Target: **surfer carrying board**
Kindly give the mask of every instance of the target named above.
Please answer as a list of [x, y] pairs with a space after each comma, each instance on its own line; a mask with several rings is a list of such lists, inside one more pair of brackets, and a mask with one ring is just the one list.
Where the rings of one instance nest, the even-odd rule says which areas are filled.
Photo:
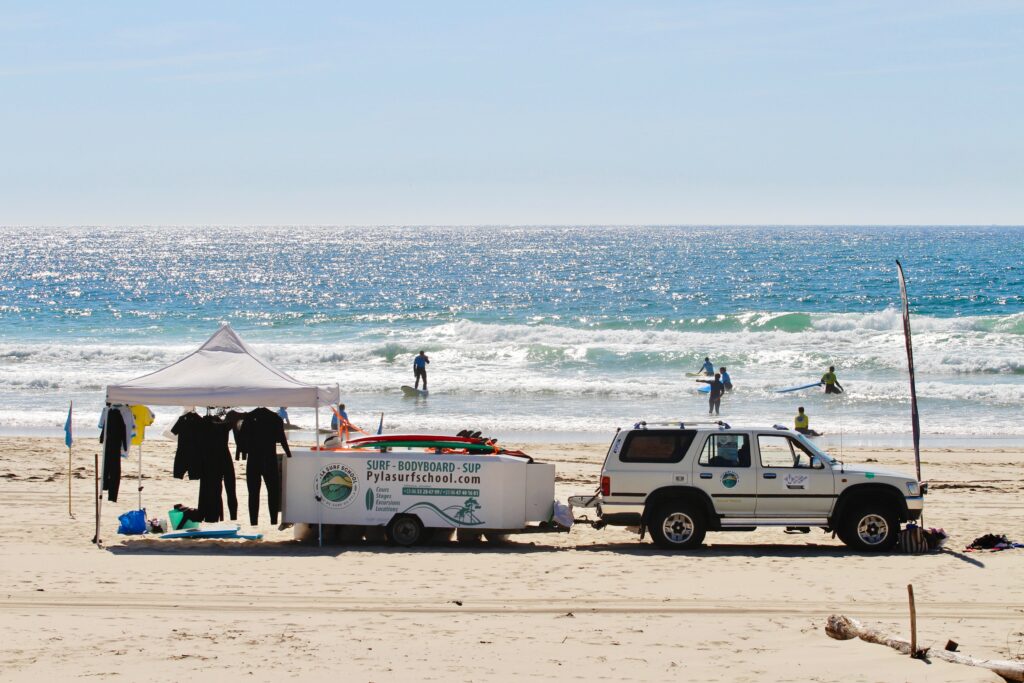
[[419, 383], [422, 378], [423, 384], [423, 390], [427, 391], [427, 373], [426, 366], [431, 362], [423, 350], [422, 349], [414, 359], [413, 364], [413, 368], [415, 380], [414, 388], [419, 390]]
[[824, 386], [824, 390], [826, 394], [839, 394], [844, 392], [844, 389], [837, 379], [834, 366], [830, 366], [828, 370], [821, 378], [821, 382]]
[[718, 415], [720, 410], [721, 398], [725, 388], [720, 378], [720, 375], [716, 373], [713, 380], [703, 380], [699, 379], [694, 381], [701, 383], [710, 384], [709, 401], [709, 415], [713, 414]]

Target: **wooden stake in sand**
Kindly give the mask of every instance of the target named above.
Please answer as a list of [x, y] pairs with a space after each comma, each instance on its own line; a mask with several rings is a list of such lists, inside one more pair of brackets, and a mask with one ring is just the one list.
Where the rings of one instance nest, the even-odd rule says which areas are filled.
[[[856, 620], [842, 615], [833, 615], [828, 618], [825, 628], [826, 634], [833, 639], [846, 640], [858, 638], [866, 642], [885, 645], [905, 654], [911, 654], [911, 644], [903, 639], [887, 635], [873, 628], [866, 627]], [[944, 650], [925, 650], [928, 657], [965, 665], [989, 669], [1007, 681], [1018, 683], [1024, 683], [1024, 662], [979, 659], [958, 653]]]
[[910, 656], [914, 658], [923, 658], [925, 653], [918, 650], [917, 643], [916, 611], [913, 588], [912, 584], [908, 584], [907, 589], [908, 589], [910, 616], [911, 639], [910, 646]]

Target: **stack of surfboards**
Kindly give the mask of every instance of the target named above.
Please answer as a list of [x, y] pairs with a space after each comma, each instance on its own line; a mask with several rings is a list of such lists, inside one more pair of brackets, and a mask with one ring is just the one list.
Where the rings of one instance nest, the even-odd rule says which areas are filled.
[[348, 441], [348, 447], [356, 449], [413, 448], [434, 449], [463, 450], [472, 453], [494, 453], [500, 450], [493, 441], [478, 437], [472, 437], [425, 434], [391, 434], [387, 435], [374, 435]]

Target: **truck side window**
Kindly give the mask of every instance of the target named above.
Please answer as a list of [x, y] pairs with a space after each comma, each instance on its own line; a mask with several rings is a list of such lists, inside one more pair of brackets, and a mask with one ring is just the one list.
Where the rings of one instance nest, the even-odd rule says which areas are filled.
[[697, 433], [692, 430], [652, 430], [650, 431], [636, 431], [629, 434], [619, 454], [619, 461], [624, 462], [653, 463], [677, 463], [681, 461]]
[[[810, 453], [801, 443], [783, 435], [763, 435], [758, 435], [758, 442], [761, 465], [766, 468], [792, 468], [796, 467], [805, 468], [811, 467], [813, 461]], [[822, 468], [820, 461], [816, 462], [815, 468]]]
[[750, 444], [747, 435], [741, 434], [712, 434], [707, 439], [697, 462], [702, 466], [707, 467], [751, 467]]

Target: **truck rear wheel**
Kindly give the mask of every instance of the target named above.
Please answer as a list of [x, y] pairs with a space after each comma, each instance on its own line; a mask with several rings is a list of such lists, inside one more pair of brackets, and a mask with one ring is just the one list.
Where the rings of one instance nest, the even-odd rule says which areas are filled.
[[411, 515], [399, 515], [392, 519], [387, 528], [388, 538], [397, 545], [408, 547], [417, 544], [424, 536], [424, 528], [418, 517]]
[[656, 545], [664, 549], [689, 549], [699, 547], [703, 542], [706, 532], [706, 525], [702, 512], [694, 505], [684, 501], [672, 501], [659, 506], [649, 520], [648, 525], [652, 540]]
[[843, 542], [853, 549], [870, 552], [879, 552], [889, 550], [896, 544], [899, 527], [899, 520], [889, 507], [879, 504], [863, 503], [855, 506], [845, 515], [837, 534]]

